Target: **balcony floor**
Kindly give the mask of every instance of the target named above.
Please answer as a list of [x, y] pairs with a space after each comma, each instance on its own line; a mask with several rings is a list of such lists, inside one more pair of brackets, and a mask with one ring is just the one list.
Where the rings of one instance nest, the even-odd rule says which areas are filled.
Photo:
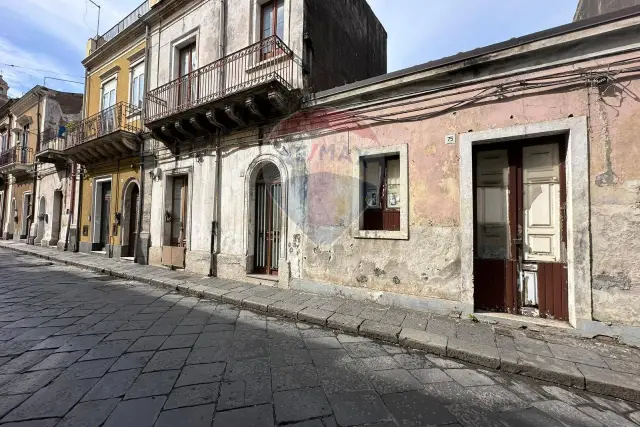
[[291, 90], [278, 79], [274, 78], [224, 97], [190, 106], [174, 109], [174, 112], [146, 124], [156, 138], [168, 144], [169, 148], [175, 147], [182, 142], [217, 133], [228, 133], [234, 130], [263, 125], [280, 117], [284, 117], [298, 108], [300, 101], [299, 90]]

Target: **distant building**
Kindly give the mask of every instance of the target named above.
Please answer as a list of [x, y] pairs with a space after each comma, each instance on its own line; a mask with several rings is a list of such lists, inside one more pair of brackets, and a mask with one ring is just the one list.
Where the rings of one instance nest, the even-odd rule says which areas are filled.
[[592, 18], [596, 16], [616, 11], [634, 6], [640, 5], [640, 0], [579, 0], [573, 20], [574, 22], [580, 20]]
[[0, 75], [0, 106], [2, 106], [7, 103], [9, 99], [8, 94], [9, 86], [7, 82], [3, 79], [1, 73]]

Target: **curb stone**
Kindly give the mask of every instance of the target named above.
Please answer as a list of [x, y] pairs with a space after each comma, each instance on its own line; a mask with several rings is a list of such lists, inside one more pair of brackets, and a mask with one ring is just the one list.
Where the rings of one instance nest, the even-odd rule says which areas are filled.
[[[407, 327], [392, 325], [307, 306], [303, 301], [313, 302], [313, 298], [290, 292], [282, 291], [269, 298], [254, 296], [248, 293], [239, 295], [242, 291], [255, 288], [241, 283], [220, 280], [220, 285], [214, 284], [206, 286], [172, 278], [162, 278], [156, 274], [142, 275], [62, 258], [0, 243], [1, 248], [47, 260], [51, 262], [124, 279], [137, 281], [170, 291], [176, 291], [185, 295], [225, 302], [225, 296], [229, 294], [226, 299], [233, 300], [232, 304], [268, 314], [274, 314], [324, 326], [353, 334], [366, 336], [439, 355], [542, 380], [640, 403], [640, 381], [629, 380], [632, 375], [591, 366], [580, 365], [567, 361], [483, 345]], [[419, 314], [408, 311], [405, 320]]]

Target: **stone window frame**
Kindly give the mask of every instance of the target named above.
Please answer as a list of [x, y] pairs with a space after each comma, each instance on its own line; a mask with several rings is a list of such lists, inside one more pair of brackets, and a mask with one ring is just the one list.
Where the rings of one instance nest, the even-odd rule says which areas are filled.
[[[362, 239], [409, 240], [409, 211], [408, 148], [408, 144], [391, 145], [382, 147], [354, 149], [352, 154], [353, 168], [352, 177], [354, 184], [352, 190], [352, 237]], [[382, 230], [361, 230], [363, 220], [362, 209], [362, 203], [363, 197], [361, 184], [364, 171], [362, 163], [362, 158], [371, 157], [390, 156], [391, 155], [399, 155], [400, 159], [400, 194], [401, 198], [400, 203], [400, 230], [396, 231]]]
[[459, 161], [461, 256], [461, 300], [472, 313], [474, 305], [474, 287], [473, 266], [474, 248], [473, 165], [472, 146], [507, 141], [516, 145], [531, 138], [553, 135], [564, 134], [568, 136], [566, 160], [566, 179], [567, 197], [566, 201], [567, 241], [567, 265], [569, 324], [579, 329], [592, 319], [591, 264], [589, 174], [589, 158], [587, 116], [533, 123], [460, 134], [459, 139]]

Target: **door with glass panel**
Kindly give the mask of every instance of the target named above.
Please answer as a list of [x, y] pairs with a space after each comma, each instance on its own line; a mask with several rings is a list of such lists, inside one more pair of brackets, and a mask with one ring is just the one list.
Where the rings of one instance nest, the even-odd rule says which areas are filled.
[[192, 43], [179, 50], [179, 73], [180, 83], [178, 86], [178, 91], [179, 105], [184, 108], [188, 108], [193, 103], [197, 100], [198, 83], [198, 79], [193, 73], [197, 68], [197, 54], [196, 43]]
[[116, 91], [117, 79], [113, 79], [102, 86], [101, 107], [101, 112], [99, 115], [99, 123], [98, 125], [100, 134], [103, 135], [113, 132], [117, 128], [116, 123], [117, 117], [115, 113]]
[[261, 38], [262, 42], [261, 57], [264, 59], [277, 55], [279, 52], [276, 47], [275, 41], [273, 36], [276, 36], [282, 40], [284, 39], [285, 8], [284, 7], [284, 0], [273, 0], [262, 5], [261, 10]]
[[564, 160], [566, 151], [565, 137], [561, 135], [534, 139], [521, 143], [490, 144], [476, 148], [474, 154], [475, 224], [474, 241], [474, 297], [476, 309], [496, 311], [566, 320], [568, 316], [568, 302], [566, 248], [566, 193]]

